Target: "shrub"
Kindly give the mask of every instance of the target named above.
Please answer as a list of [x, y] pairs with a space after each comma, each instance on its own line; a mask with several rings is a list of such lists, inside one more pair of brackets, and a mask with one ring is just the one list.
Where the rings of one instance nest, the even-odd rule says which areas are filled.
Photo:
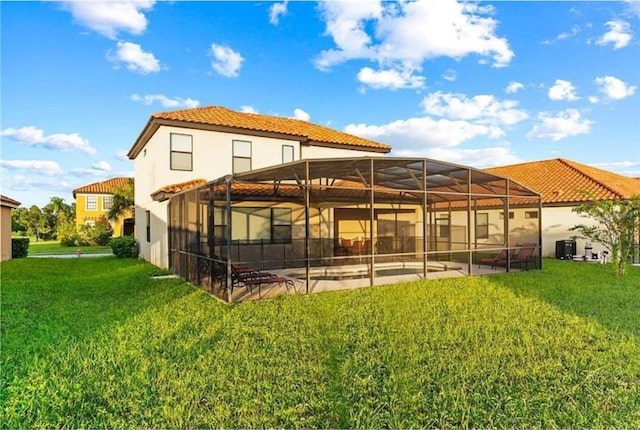
[[109, 245], [112, 237], [112, 231], [102, 231], [97, 234], [95, 240], [97, 245], [104, 246]]
[[119, 258], [136, 258], [138, 255], [137, 244], [135, 238], [131, 236], [124, 236], [115, 238], [110, 241], [110, 245], [112, 249], [114, 255]]
[[29, 238], [12, 238], [12, 258], [23, 258], [27, 257], [28, 253], [29, 244], [30, 242]]

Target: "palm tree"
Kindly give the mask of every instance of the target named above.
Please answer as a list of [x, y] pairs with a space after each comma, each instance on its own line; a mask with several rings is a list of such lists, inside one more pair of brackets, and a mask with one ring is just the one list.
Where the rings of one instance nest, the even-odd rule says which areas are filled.
[[126, 184], [120, 187], [113, 188], [113, 203], [111, 208], [108, 213], [108, 218], [111, 220], [115, 220], [120, 217], [125, 215], [128, 212], [133, 210], [134, 206], [134, 182], [132, 178], [129, 178]]

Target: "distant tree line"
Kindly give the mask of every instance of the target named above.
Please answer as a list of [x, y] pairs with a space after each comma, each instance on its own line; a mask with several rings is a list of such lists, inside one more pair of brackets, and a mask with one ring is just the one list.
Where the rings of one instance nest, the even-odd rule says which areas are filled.
[[55, 239], [59, 236], [60, 232], [71, 226], [75, 228], [75, 203], [67, 204], [62, 197], [51, 197], [50, 202], [41, 208], [34, 204], [30, 208], [21, 207], [12, 211], [12, 232], [18, 235], [34, 237], [36, 241], [43, 240], [51, 240]]

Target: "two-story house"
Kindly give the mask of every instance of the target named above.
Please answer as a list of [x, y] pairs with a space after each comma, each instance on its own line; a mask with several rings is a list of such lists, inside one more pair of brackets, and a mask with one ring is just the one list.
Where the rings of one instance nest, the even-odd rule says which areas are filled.
[[[77, 188], [73, 190], [73, 194], [76, 204], [76, 225], [79, 227], [85, 225], [94, 225], [103, 216], [108, 219], [108, 214], [113, 205], [114, 189], [124, 187], [133, 179], [126, 177], [115, 177], [106, 180], [85, 185]], [[125, 215], [109, 221], [114, 231], [114, 237], [130, 235], [134, 234], [134, 219], [132, 213], [127, 212]]]
[[391, 150], [390, 146], [304, 121], [290, 118], [239, 112], [221, 106], [207, 106], [198, 108], [158, 113], [151, 116], [128, 153], [128, 157], [133, 160], [135, 169], [136, 237], [139, 244], [141, 257], [160, 267], [168, 267], [167, 201], [152, 198], [167, 189], [180, 189], [201, 184], [197, 179], [208, 181], [228, 175], [304, 159], [333, 158], [353, 158], [369, 156], [382, 156]]

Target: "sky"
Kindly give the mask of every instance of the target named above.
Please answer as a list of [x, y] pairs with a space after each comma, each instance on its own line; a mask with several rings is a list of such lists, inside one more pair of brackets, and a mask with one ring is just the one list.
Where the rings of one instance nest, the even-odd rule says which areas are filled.
[[1, 193], [22, 202], [22, 206], [44, 206], [53, 195], [72, 203], [72, 189], [115, 176], [133, 176], [133, 162], [125, 156], [152, 113], [216, 104], [240, 111], [299, 118], [392, 145], [390, 156], [428, 157], [480, 168], [561, 157], [635, 177], [640, 177], [640, 2], [509, 1], [460, 3], [453, 0], [379, 1], [188, 2], [124, 1], [46, 1], [0, 2], [1, 60], [0, 166]]

